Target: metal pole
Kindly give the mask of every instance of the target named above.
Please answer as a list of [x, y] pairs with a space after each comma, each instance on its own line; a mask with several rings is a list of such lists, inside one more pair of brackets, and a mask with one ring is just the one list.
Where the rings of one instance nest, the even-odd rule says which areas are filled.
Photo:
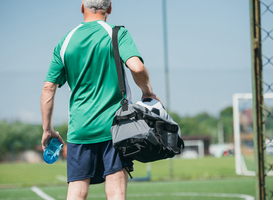
[[166, 100], [166, 107], [169, 111], [170, 109], [170, 100], [169, 83], [169, 76], [168, 59], [168, 47], [167, 24], [167, 17], [166, 4], [166, 0], [162, 0], [162, 4], [163, 22], [163, 33], [164, 51], [164, 59], [165, 77], [165, 82]]
[[251, 27], [251, 36], [252, 58], [252, 76], [253, 110], [253, 121], [254, 143], [256, 171], [256, 200], [266, 200], [265, 183], [265, 179], [264, 156], [264, 134], [265, 132], [263, 107], [264, 103], [263, 96], [262, 59], [261, 39], [260, 18], [260, 0], [250, 0], [250, 5]]
[[223, 122], [221, 118], [221, 116], [218, 121], [218, 144], [219, 144], [223, 145], [224, 143], [224, 133], [223, 126]]
[[[166, 0], [162, 0], [162, 7], [163, 25], [163, 30], [164, 54], [164, 58], [165, 76], [165, 83], [166, 101], [166, 105], [165, 103], [166, 109], [170, 111], [170, 100], [169, 83], [169, 76], [168, 59], [168, 49], [167, 24], [167, 17], [166, 4]], [[169, 173], [170, 179], [173, 179], [173, 160], [171, 159], [169, 159]]]

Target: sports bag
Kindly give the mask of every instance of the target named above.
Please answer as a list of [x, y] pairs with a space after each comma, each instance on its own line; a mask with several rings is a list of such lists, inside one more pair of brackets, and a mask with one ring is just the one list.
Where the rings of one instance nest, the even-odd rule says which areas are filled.
[[117, 150], [125, 157], [145, 163], [167, 158], [171, 158], [180, 153], [184, 147], [184, 143], [180, 136], [180, 130], [178, 124], [172, 120], [172, 119], [168, 114], [167, 119], [163, 118], [147, 109], [147, 108], [137, 104], [129, 104], [127, 99], [125, 97], [125, 91], [122, 67], [118, 49], [117, 38], [117, 34], [120, 27], [116, 26], [113, 30], [113, 34], [112, 38], [114, 54], [118, 76], [120, 89], [123, 98], [121, 102], [121, 107], [116, 111], [111, 130], [113, 146]]

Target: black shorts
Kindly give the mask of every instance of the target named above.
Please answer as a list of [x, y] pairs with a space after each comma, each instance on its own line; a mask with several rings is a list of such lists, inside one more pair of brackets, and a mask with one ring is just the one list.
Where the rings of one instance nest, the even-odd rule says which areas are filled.
[[77, 144], [67, 143], [67, 174], [68, 182], [82, 180], [90, 178], [90, 184], [95, 184], [104, 182], [107, 175], [112, 174], [126, 167], [129, 167], [129, 172], [133, 171], [133, 163], [131, 159], [124, 158], [116, 151], [112, 145], [112, 140], [107, 141], [99, 143], [91, 144]]

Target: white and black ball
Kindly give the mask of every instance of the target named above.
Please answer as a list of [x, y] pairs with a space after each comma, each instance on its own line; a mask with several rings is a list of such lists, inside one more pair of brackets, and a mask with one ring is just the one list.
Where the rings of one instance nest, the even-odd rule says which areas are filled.
[[135, 103], [137, 104], [147, 108], [148, 109], [152, 112], [156, 114], [165, 119], [167, 119], [168, 114], [167, 113], [162, 103], [155, 99], [150, 98], [147, 98], [143, 99]]

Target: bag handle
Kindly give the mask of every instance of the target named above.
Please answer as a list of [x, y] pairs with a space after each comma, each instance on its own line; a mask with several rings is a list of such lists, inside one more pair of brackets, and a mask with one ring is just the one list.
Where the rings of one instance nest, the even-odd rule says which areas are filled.
[[118, 46], [118, 32], [121, 27], [125, 27], [123, 26], [115, 26], [113, 29], [112, 36], [112, 40], [113, 50], [115, 61], [118, 78], [120, 90], [120, 94], [121, 93], [123, 98], [121, 102], [123, 111], [128, 110], [128, 101], [125, 97], [126, 89], [125, 90], [124, 80], [124, 76], [122, 68], [122, 61], [120, 57]]

